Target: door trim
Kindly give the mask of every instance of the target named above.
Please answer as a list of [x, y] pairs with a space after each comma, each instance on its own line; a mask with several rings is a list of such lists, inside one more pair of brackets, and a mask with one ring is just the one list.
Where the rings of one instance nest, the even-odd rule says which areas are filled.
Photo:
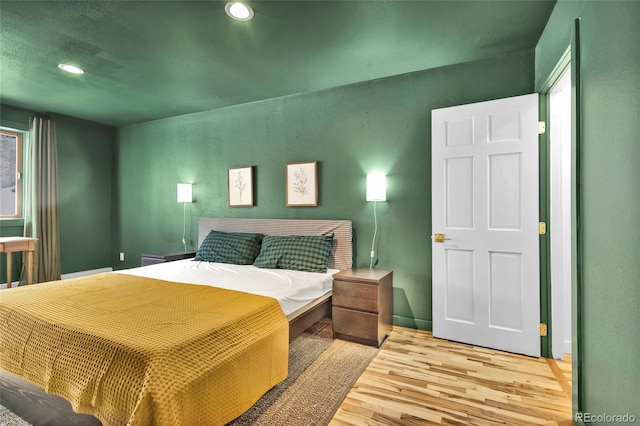
[[572, 355], [572, 375], [573, 387], [572, 404], [574, 413], [583, 411], [584, 405], [584, 398], [583, 385], [584, 381], [582, 364], [583, 344], [584, 340], [583, 333], [582, 313], [583, 309], [582, 294], [583, 251], [582, 202], [582, 175], [581, 171], [582, 155], [581, 151], [582, 137], [582, 93], [581, 70], [581, 35], [580, 31], [581, 19], [576, 17], [572, 43], [573, 60], [572, 67], [572, 81], [575, 86], [572, 95], [573, 99], [572, 108], [575, 115], [574, 119], [575, 127], [572, 131], [574, 135], [572, 144], [575, 148], [575, 153], [572, 157], [575, 162], [575, 217], [575, 262], [575, 268], [573, 268], [575, 287], [572, 298], [575, 303], [573, 306], [572, 321], [573, 334], [572, 339], [577, 341], [573, 345], [573, 349], [576, 354]]
[[[572, 378], [572, 413], [583, 412], [584, 406], [582, 352], [583, 354], [583, 324], [582, 320], [583, 302], [583, 266], [582, 185], [582, 155], [581, 151], [582, 125], [581, 38], [580, 30], [581, 22], [580, 18], [575, 18], [570, 45], [561, 57], [540, 90], [540, 116], [549, 121], [549, 96], [551, 89], [561, 76], [567, 65], [571, 64], [572, 98], [572, 147], [571, 151], [572, 171], [572, 248]], [[550, 297], [551, 293], [549, 240], [545, 238], [540, 241], [540, 270], [541, 288], [540, 313], [541, 321], [551, 324], [551, 314]], [[548, 134], [542, 134], [540, 138], [540, 190], [548, 194], [549, 176], [549, 165]], [[548, 218], [550, 213], [550, 201], [548, 196], [540, 196], [540, 212], [541, 220]], [[541, 338], [541, 355], [551, 359], [551, 336]], [[543, 171], [543, 161], [546, 165]], [[541, 151], [544, 144], [545, 151]]]
[[[550, 154], [550, 131], [549, 127], [550, 119], [550, 95], [551, 91], [571, 64], [571, 46], [568, 46], [540, 90], [540, 103], [539, 108], [541, 120], [543, 116], [547, 124], [547, 132], [540, 136], [540, 172], [539, 176], [540, 196], [540, 220], [548, 223], [551, 215], [550, 202], [550, 167], [551, 163]], [[540, 260], [541, 264], [540, 273], [541, 298], [540, 303], [540, 320], [548, 325], [548, 336], [541, 336], [541, 356], [548, 358], [553, 358], [552, 351], [552, 337], [554, 331], [552, 317], [551, 251], [551, 242], [548, 234], [540, 237]]]

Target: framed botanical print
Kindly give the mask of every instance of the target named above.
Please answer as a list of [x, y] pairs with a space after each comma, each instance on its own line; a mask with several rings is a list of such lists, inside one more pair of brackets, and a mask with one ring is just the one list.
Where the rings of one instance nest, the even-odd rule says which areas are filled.
[[253, 189], [253, 166], [247, 166], [249, 167], [231, 168], [228, 171], [228, 184], [229, 206], [233, 207], [252, 206], [254, 205]]
[[317, 180], [317, 161], [308, 162], [288, 163], [286, 166], [286, 206], [317, 206], [318, 193]]

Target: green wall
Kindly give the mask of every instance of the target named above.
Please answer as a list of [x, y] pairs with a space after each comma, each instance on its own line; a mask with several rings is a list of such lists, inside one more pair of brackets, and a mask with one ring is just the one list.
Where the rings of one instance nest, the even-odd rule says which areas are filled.
[[[573, 284], [581, 287], [580, 313], [582, 324], [580, 362], [582, 411], [594, 414], [632, 414], [640, 421], [640, 288], [640, 232], [640, 142], [640, 76], [640, 2], [625, 1], [607, 2], [558, 2], [536, 49], [536, 88], [540, 87], [570, 42], [575, 18], [580, 18], [581, 61], [580, 150], [578, 155], [581, 166], [580, 190], [582, 224], [580, 236], [582, 243], [582, 257], [579, 262], [581, 281]], [[578, 409], [574, 399], [574, 412]], [[577, 384], [574, 374], [574, 389]]]
[[[189, 243], [192, 250], [197, 245], [197, 218], [201, 216], [275, 218], [349, 219], [353, 221], [356, 238], [356, 266], [368, 267], [373, 225], [373, 204], [365, 202], [365, 175], [372, 171], [384, 171], [388, 177], [388, 202], [378, 204], [380, 219], [379, 269], [394, 269], [394, 320], [396, 324], [431, 330], [431, 295], [430, 112], [435, 108], [524, 94], [533, 92], [534, 56], [532, 50], [491, 59], [420, 72], [322, 91], [285, 97], [154, 121], [119, 128], [116, 166], [118, 214], [114, 218], [114, 265], [129, 267], [139, 265], [141, 253], [182, 248], [182, 206], [176, 202], [176, 182], [193, 182], [195, 203], [187, 206], [190, 218]], [[285, 207], [285, 163], [309, 160], [319, 161], [319, 207]], [[256, 207], [230, 208], [227, 199], [227, 169], [231, 167], [255, 165]], [[117, 261], [118, 251], [125, 251], [126, 262]]]
[[[62, 274], [111, 266], [111, 215], [112, 177], [116, 132], [114, 128], [62, 115], [48, 114], [56, 123], [59, 170], [59, 206], [61, 245], [61, 268]], [[0, 125], [20, 130], [28, 130], [29, 118], [38, 113], [2, 105], [0, 112]], [[23, 235], [22, 220], [0, 221], [0, 235], [5, 236]], [[14, 281], [19, 278], [19, 255], [15, 255]], [[0, 273], [0, 282], [5, 282], [6, 268], [3, 255]]]

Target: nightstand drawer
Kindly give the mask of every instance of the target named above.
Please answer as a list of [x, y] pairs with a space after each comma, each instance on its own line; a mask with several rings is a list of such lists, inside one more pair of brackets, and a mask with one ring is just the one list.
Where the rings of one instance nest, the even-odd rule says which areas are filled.
[[333, 305], [346, 308], [362, 310], [377, 313], [378, 311], [378, 285], [373, 285], [356, 283], [337, 280], [334, 280], [333, 285], [333, 296], [332, 294]]
[[336, 334], [350, 336], [373, 341], [377, 341], [378, 337], [378, 315], [373, 313], [363, 312], [350, 310], [337, 307], [333, 307], [332, 312], [334, 331]]

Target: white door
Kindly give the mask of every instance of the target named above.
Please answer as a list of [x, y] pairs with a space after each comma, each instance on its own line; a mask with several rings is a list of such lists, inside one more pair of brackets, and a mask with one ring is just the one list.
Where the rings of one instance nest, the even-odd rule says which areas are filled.
[[[432, 173], [433, 333], [436, 337], [533, 356], [540, 356], [539, 315], [538, 150], [538, 94], [510, 98], [440, 109], [432, 111]], [[444, 241], [438, 242], [435, 233], [444, 234]]]

